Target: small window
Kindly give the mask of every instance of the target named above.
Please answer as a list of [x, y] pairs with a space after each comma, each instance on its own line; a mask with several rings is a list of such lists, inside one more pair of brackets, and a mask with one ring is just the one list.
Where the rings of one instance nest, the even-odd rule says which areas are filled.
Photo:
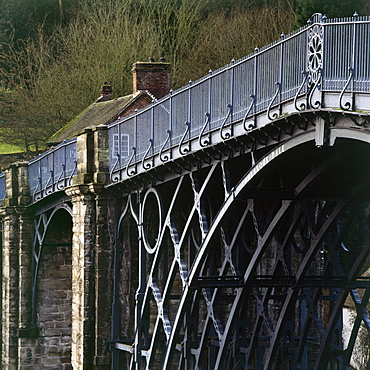
[[69, 155], [68, 162], [70, 163], [74, 163], [76, 159], [76, 150], [74, 149], [70, 149], [69, 151]]
[[116, 156], [116, 154], [120, 154], [122, 158], [123, 157], [128, 157], [129, 155], [129, 135], [125, 134], [121, 134], [121, 149], [119, 152], [119, 135], [117, 134], [113, 134], [113, 156]]

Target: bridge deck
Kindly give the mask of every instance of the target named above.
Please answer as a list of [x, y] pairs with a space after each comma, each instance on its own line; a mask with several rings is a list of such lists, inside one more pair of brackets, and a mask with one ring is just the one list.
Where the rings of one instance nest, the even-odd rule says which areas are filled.
[[[237, 61], [233, 61], [228, 65], [172, 93], [142, 110], [109, 126], [109, 153], [110, 183], [122, 182], [131, 177], [190, 154], [198, 152], [226, 141], [231, 138], [239, 137], [272, 124], [275, 120], [310, 110], [333, 110], [358, 112], [367, 125], [370, 105], [370, 17], [356, 17], [329, 20], [317, 13], [313, 18], [312, 23], [289, 35], [282, 35], [281, 39]], [[30, 188], [34, 202], [71, 184], [79, 160], [76, 155], [75, 140], [69, 143], [64, 143], [29, 162]], [[0, 189], [4, 185], [0, 176]]]

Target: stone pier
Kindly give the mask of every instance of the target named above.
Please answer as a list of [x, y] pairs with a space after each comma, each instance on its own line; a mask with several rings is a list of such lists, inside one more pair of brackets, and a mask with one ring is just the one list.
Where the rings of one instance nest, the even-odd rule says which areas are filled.
[[111, 310], [113, 282], [113, 255], [115, 227], [115, 201], [104, 186], [109, 178], [107, 126], [100, 126], [93, 129], [86, 129], [77, 139], [78, 164], [72, 185], [56, 195], [51, 203], [33, 205], [30, 192], [27, 163], [17, 163], [6, 169], [6, 195], [1, 208], [3, 246], [2, 251], [2, 369], [110, 369], [111, 356], [109, 344], [111, 333]]

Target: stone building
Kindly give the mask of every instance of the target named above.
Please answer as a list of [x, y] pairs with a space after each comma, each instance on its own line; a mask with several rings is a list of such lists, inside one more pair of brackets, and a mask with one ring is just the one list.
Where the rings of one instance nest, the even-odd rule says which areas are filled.
[[109, 124], [120, 118], [124, 117], [151, 104], [153, 100], [159, 99], [166, 95], [170, 92], [170, 64], [163, 61], [159, 62], [150, 61], [148, 62], [138, 62], [134, 63], [132, 68], [133, 82], [133, 90], [132, 94], [114, 99], [112, 98], [113, 92], [112, 87], [106, 81], [101, 89], [101, 96], [76, 117], [57, 132], [49, 139], [49, 144], [54, 145], [66, 140], [76, 137], [80, 133], [86, 128], [104, 124]]

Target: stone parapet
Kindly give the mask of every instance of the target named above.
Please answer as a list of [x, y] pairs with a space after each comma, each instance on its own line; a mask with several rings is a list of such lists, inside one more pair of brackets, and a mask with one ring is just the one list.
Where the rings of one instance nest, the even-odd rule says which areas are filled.
[[77, 137], [77, 172], [73, 179], [73, 185], [78, 185], [94, 183], [99, 184], [108, 184], [109, 180], [109, 158], [108, 135], [108, 128], [105, 124], [99, 126], [85, 129], [85, 132], [81, 134]]
[[30, 189], [28, 171], [28, 164], [25, 162], [18, 162], [11, 165], [6, 171], [6, 196], [3, 202], [2, 206], [25, 206], [29, 205], [31, 201], [30, 194]]

